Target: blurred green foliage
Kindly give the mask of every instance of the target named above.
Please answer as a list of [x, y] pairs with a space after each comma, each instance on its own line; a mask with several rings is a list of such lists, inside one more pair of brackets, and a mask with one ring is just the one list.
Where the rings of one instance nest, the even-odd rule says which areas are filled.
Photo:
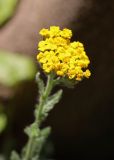
[[2, 133], [2, 131], [6, 128], [7, 122], [7, 116], [4, 112], [4, 108], [2, 104], [0, 104], [0, 133]]
[[18, 0], [0, 0], [0, 26], [8, 20], [13, 14], [15, 10], [16, 5]]
[[32, 59], [26, 56], [24, 56], [14, 53], [9, 53], [4, 51], [0, 51], [0, 84], [1, 84], [5, 86], [11, 87], [19, 84], [20, 82], [33, 79], [35, 75], [36, 71], [36, 66]]
[[7, 119], [6, 114], [2, 113], [0, 113], [0, 134], [5, 128], [7, 123]]

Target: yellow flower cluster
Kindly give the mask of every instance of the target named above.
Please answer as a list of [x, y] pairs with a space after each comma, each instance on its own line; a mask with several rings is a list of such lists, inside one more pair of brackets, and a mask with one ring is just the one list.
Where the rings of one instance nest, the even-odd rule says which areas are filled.
[[41, 65], [45, 73], [55, 72], [58, 76], [64, 77], [68, 77], [70, 79], [75, 79], [78, 81], [82, 80], [84, 77], [89, 78], [91, 74], [89, 70], [85, 68], [87, 68], [89, 63], [90, 63], [89, 59], [84, 50], [84, 48], [83, 44], [77, 41], [71, 42], [70, 41], [70, 40], [72, 36], [72, 31], [68, 29], [59, 30], [61, 29], [57, 26], [51, 26], [49, 30], [47, 29], [42, 29], [40, 32], [40, 33], [43, 37], [44, 40], [40, 41], [38, 45], [38, 50], [41, 52], [37, 55], [37, 59]]

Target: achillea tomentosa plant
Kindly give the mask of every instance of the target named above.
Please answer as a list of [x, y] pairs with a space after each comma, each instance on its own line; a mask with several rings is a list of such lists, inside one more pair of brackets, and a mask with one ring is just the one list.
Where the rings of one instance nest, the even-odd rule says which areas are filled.
[[40, 72], [38, 72], [36, 76], [36, 80], [38, 84], [39, 96], [39, 102], [40, 103], [36, 104], [34, 114], [35, 118], [33, 123], [29, 126], [25, 128], [25, 132], [28, 136], [28, 141], [24, 148], [23, 147], [22, 152], [20, 156], [15, 152], [13, 151], [11, 155], [11, 160], [40, 160], [40, 153], [42, 149], [44, 143], [50, 132], [51, 128], [47, 127], [43, 129], [40, 128], [43, 121], [45, 120], [49, 113], [53, 108], [56, 103], [58, 103], [62, 95], [62, 90], [60, 90], [53, 94], [51, 94], [52, 89], [57, 85], [61, 84], [67, 87], [75, 87], [73, 86], [84, 79], [82, 78], [89, 78], [91, 74], [89, 70], [90, 69], [87, 69], [90, 62], [88, 57], [85, 52], [83, 44], [77, 41], [71, 42], [72, 32], [71, 30], [67, 29], [66, 28], [62, 30], [57, 26], [51, 26], [50, 29], [42, 29], [39, 34], [43, 36], [43, 40], [39, 42], [38, 46], [38, 50], [40, 51], [37, 56], [38, 64], [39, 62], [40, 66], [45, 74], [47, 78], [47, 82], [46, 85], [41, 77]]

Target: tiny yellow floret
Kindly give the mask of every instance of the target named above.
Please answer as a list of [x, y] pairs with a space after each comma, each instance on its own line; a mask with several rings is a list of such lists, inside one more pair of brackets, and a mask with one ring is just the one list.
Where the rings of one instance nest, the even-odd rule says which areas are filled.
[[41, 52], [37, 55], [37, 59], [43, 69], [45, 73], [55, 72], [57, 76], [64, 77], [66, 77], [70, 79], [74, 79], [78, 81], [81, 81], [85, 76], [85, 78], [89, 78], [91, 74], [91, 72], [87, 69], [90, 62], [89, 58], [88, 57], [85, 52], [83, 44], [78, 41], [71, 42], [72, 32], [71, 30], [66, 28], [62, 30], [60, 30], [60, 27], [56, 26], [51, 26], [50, 29], [43, 29], [39, 32], [43, 37], [43, 41], [40, 41], [38, 44], [38, 50]]

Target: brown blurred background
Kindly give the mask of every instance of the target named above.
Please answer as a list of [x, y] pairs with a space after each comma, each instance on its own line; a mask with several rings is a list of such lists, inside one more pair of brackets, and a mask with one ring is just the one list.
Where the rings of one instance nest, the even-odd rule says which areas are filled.
[[[33, 58], [36, 64], [37, 44], [41, 37], [39, 37], [38, 32], [41, 28], [49, 27], [51, 25], [58, 25], [61, 27], [68, 27], [72, 29], [74, 34], [73, 39], [78, 40], [84, 43], [86, 51], [91, 61], [90, 70], [91, 68], [92, 75], [89, 80], [85, 80], [76, 86], [74, 90], [63, 88], [64, 92], [63, 97], [60, 103], [56, 105], [55, 109], [51, 113], [44, 125], [52, 125], [52, 130], [51, 139], [55, 148], [54, 154], [55, 158], [60, 160], [67, 159], [92, 158], [92, 159], [101, 158], [114, 158], [114, 92], [114, 38], [113, 34], [114, 22], [114, 1], [100, 0], [86, 0], [88, 1], [80, 0], [46, 0], [48, 1], [40, 0], [20, 0], [16, 9], [15, 15], [0, 29], [0, 48], [10, 51], [17, 52], [21, 54], [26, 54]], [[22, 84], [12, 98], [9, 98], [4, 95], [1, 99], [6, 106], [16, 106], [14, 110], [13, 123], [12, 127], [10, 131], [15, 142], [14, 146], [19, 150], [25, 142], [26, 138], [22, 131], [23, 128], [32, 121], [34, 115], [30, 115], [33, 110], [33, 106], [37, 99], [37, 94], [36, 85], [34, 81]], [[1, 135], [0, 143], [3, 145], [4, 135]], [[3, 92], [4, 88], [0, 91]]]

